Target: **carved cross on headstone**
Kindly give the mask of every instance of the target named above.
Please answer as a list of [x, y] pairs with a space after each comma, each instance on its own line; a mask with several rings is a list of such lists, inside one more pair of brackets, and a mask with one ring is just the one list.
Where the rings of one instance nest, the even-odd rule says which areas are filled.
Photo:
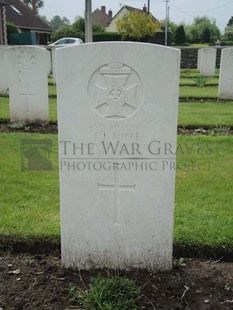
[[98, 189], [98, 190], [113, 191], [114, 191], [114, 224], [120, 224], [120, 192], [123, 191], [135, 191], [136, 185], [137, 184], [130, 185], [126, 185], [120, 184], [119, 175], [119, 174], [118, 170], [114, 170], [114, 183], [112, 184], [103, 184], [97, 183]]
[[36, 97], [36, 94], [30, 92], [28, 84], [26, 86], [26, 91], [25, 93], [21, 93], [20, 96], [24, 98], [25, 98], [26, 104], [27, 104], [27, 108], [26, 112], [28, 115], [30, 111], [30, 107], [31, 101], [29, 100]]

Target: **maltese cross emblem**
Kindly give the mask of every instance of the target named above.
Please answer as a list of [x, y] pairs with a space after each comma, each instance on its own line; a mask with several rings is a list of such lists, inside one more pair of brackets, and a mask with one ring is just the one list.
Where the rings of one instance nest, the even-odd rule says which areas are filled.
[[95, 72], [91, 79], [92, 80], [90, 84], [93, 89], [89, 89], [89, 95], [91, 96], [93, 106], [97, 113], [103, 117], [108, 119], [119, 120], [127, 118], [136, 112], [139, 107], [141, 103], [142, 97], [142, 84], [140, 79], [136, 72], [131, 68], [121, 63], [111, 63], [106, 65], [105, 65]]

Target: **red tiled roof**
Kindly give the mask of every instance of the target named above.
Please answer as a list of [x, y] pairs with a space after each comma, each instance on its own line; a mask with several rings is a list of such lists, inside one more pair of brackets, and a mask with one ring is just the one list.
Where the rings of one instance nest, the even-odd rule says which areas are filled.
[[7, 0], [6, 11], [6, 20], [10, 22], [13, 22], [17, 27], [27, 29], [44, 31], [51, 32], [51, 29], [49, 25], [43, 20], [39, 17], [38, 16], [34, 16], [32, 10], [19, 0]]

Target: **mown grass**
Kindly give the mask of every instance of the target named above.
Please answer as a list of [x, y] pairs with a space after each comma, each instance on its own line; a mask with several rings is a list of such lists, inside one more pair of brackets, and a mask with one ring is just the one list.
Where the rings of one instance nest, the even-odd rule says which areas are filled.
[[[181, 102], [179, 105], [179, 115], [178, 124], [181, 126], [193, 125], [194, 126], [206, 126], [208, 125], [216, 127], [223, 126], [233, 126], [233, 102], [223, 102], [219, 103], [215, 102], [208, 102], [204, 103], [196, 102], [188, 102], [190, 103]], [[9, 120], [10, 116], [9, 105], [9, 98], [0, 98], [0, 120]], [[57, 108], [56, 99], [49, 99], [49, 120], [54, 122], [57, 121]]]
[[[214, 124], [223, 125], [231, 125], [230, 116], [228, 118], [227, 114], [232, 115], [230, 108], [227, 104], [221, 105], [217, 103], [213, 102], [202, 106], [198, 103], [195, 103], [186, 105], [183, 103], [180, 104], [179, 113], [179, 125], [209, 125], [207, 124], [216, 125]], [[200, 73], [195, 69], [181, 69], [180, 90], [180, 98], [192, 100], [193, 99], [208, 99], [217, 100], [218, 92], [218, 70], [216, 70], [216, 76], [213, 78], [207, 78], [205, 87], [197, 87], [192, 79]], [[51, 77], [49, 77], [49, 121], [57, 121], [56, 92], [56, 86], [54, 85]], [[9, 105], [9, 98], [1, 97], [0, 95], [0, 120], [9, 120], [10, 116]]]
[[[0, 203], [0, 234], [6, 235], [31, 236], [49, 236], [51, 237], [59, 235], [59, 194], [58, 171], [57, 146], [57, 135], [46, 135], [20, 134], [10, 133], [12, 134], [0, 133], [0, 167], [0, 176], [1, 180], [0, 187], [1, 198]], [[21, 139], [51, 139], [53, 142], [53, 150], [51, 159], [53, 163], [53, 171], [21, 171]]]
[[191, 98], [201, 98], [206, 99], [204, 98], [213, 99], [217, 99], [218, 95], [218, 88], [214, 86], [195, 87], [191, 86], [181, 86], [180, 89], [179, 97], [182, 98], [188, 99]]
[[0, 119], [3, 120], [10, 119], [10, 111], [9, 102], [9, 98], [0, 97]]
[[[180, 71], [180, 78], [186, 78], [197, 77], [195, 76], [200, 75], [200, 72], [196, 69], [182, 68]], [[219, 76], [219, 68], [217, 68], [216, 67], [215, 72], [214, 78], [218, 78]]]
[[[175, 222], [175, 241], [190, 244], [228, 245], [233, 246], [233, 213], [232, 209], [233, 201], [233, 136], [218, 136], [214, 137], [200, 136], [179, 136], [178, 141], [181, 146], [178, 153], [177, 168]], [[49, 135], [17, 133], [0, 133], [0, 163], [1, 167], [0, 174], [1, 179], [0, 188], [0, 235], [10, 236], [15, 235], [19, 237], [60, 237], [59, 214], [59, 193], [58, 170], [57, 135]], [[53, 171], [21, 171], [21, 139], [53, 139], [53, 149], [51, 158], [53, 165]]]
[[[233, 212], [232, 208], [233, 204], [233, 147], [233, 136], [227, 136], [205, 137], [207, 136], [189, 137], [183, 136], [178, 139], [181, 145], [197, 143], [203, 155], [198, 154], [198, 146], [191, 156], [187, 156], [187, 152], [178, 156], [178, 167], [176, 183], [176, 197], [175, 220], [175, 241], [188, 244], [227, 245], [233, 245]], [[187, 159], [183, 160], [184, 156]], [[194, 160], [194, 157], [199, 159]], [[187, 168], [188, 163], [190, 164]]]
[[57, 121], [57, 99], [49, 99], [49, 120], [54, 122]]
[[[185, 77], [187, 78], [181, 78], [180, 81], [180, 86], [196, 86], [196, 85], [195, 81], [191, 78]], [[208, 86], [208, 85], [211, 86], [218, 86], [219, 79], [217, 78], [206, 78], [206, 81], [205, 85]]]
[[233, 126], [233, 102], [228, 102], [214, 103], [207, 102], [203, 103], [179, 103], [179, 111], [178, 124], [181, 126], [186, 126], [190, 125], [197, 126], [204, 126], [208, 125], [213, 127], [226, 126]]
[[54, 97], [58, 96], [57, 95], [56, 86], [54, 85], [50, 85], [48, 86], [49, 96]]

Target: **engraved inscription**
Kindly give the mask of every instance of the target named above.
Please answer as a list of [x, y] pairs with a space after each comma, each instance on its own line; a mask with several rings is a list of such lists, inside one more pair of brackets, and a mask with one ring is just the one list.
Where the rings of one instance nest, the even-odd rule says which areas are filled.
[[130, 185], [124, 185], [120, 184], [119, 175], [119, 174], [118, 170], [114, 170], [114, 184], [103, 184], [97, 183], [97, 186], [98, 190], [113, 191], [114, 191], [114, 224], [120, 224], [120, 192], [123, 191], [134, 191], [135, 193], [136, 184]]
[[130, 67], [121, 63], [111, 63], [103, 66], [96, 71], [92, 76], [89, 82], [88, 89], [88, 93], [93, 107], [98, 114], [107, 119], [116, 120], [121, 120], [129, 117], [137, 111], [141, 104], [143, 94], [142, 83], [137, 73]]
[[[29, 50], [21, 50], [18, 55], [17, 59], [17, 63], [19, 78], [20, 81], [24, 81], [26, 77], [25, 78], [25, 73], [32, 69], [35, 65], [35, 57], [33, 54], [32, 49], [27, 49]], [[30, 77], [29, 80], [30, 82]]]

